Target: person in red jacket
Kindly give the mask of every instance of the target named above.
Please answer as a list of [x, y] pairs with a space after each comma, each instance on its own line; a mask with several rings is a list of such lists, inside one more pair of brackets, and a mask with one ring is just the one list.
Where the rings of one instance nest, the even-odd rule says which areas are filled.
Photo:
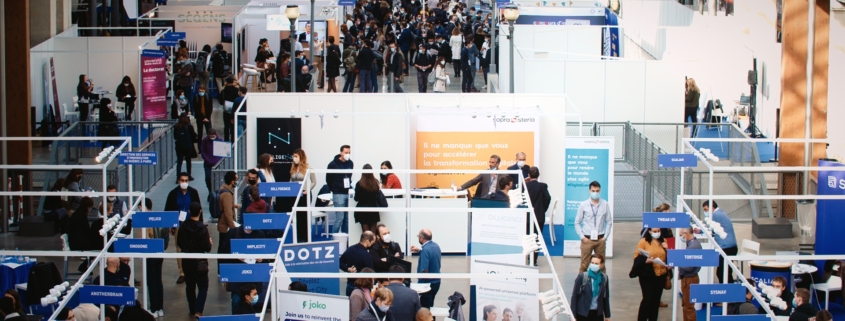
[[250, 205], [246, 208], [245, 213], [268, 213], [268, 208], [267, 204], [264, 200], [260, 198], [259, 193], [258, 186], [249, 186], [249, 193], [251, 201]]

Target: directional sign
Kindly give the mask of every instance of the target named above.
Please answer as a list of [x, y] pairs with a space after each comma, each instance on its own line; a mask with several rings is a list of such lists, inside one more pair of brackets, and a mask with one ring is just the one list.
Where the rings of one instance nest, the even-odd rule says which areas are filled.
[[745, 295], [746, 291], [745, 287], [742, 284], [731, 283], [727, 284], [692, 284], [690, 287], [690, 299], [692, 303], [732, 302], [743, 302], [747, 299]]
[[667, 265], [675, 267], [695, 267], [718, 266], [719, 256], [717, 252], [711, 249], [691, 249], [687, 250], [667, 250]]
[[230, 241], [232, 254], [276, 254], [281, 242], [276, 239], [231, 239]]
[[258, 183], [260, 197], [296, 197], [299, 193], [301, 187], [301, 183], [293, 182], [277, 182], [273, 183]]
[[274, 230], [285, 229], [290, 217], [287, 213], [278, 213], [256, 214], [245, 213], [244, 216], [244, 228], [254, 230]]
[[158, 156], [157, 152], [121, 152], [118, 157], [118, 163], [122, 165], [157, 165]]
[[156, 40], [156, 45], [160, 47], [174, 47], [178, 45], [178, 40], [174, 39], [166, 39], [160, 38]]
[[164, 58], [166, 55], [164, 51], [162, 50], [155, 50], [146, 49], [142, 50], [142, 56], [149, 57], [159, 57]]
[[220, 264], [220, 282], [268, 282], [271, 276], [270, 272], [272, 268], [272, 264]]
[[107, 286], [85, 285], [79, 289], [79, 303], [103, 304], [112, 305], [123, 305], [134, 306], [136, 300], [134, 287], [118, 286]]
[[643, 228], [681, 228], [690, 227], [690, 220], [686, 213], [680, 212], [643, 212]]
[[218, 316], [203, 316], [199, 317], [199, 321], [257, 321], [261, 318], [251, 314], [246, 315], [240, 315]]
[[165, 39], [173, 40], [175, 39], [176, 40], [185, 39], [186, 37], [186, 32], [169, 32], [163, 35]]
[[696, 167], [698, 159], [695, 155], [691, 154], [658, 154], [658, 168], [668, 168], [691, 167]]
[[354, 0], [339, 0], [338, 5], [343, 6], [355, 6], [357, 2]]
[[179, 228], [179, 212], [175, 211], [171, 212], [135, 212], [132, 216], [133, 224], [133, 228]]
[[710, 317], [711, 321], [772, 321], [767, 315], [763, 314], [751, 314], [749, 315], [725, 315], [727, 316], [719, 315], [711, 315]]
[[120, 239], [114, 242], [114, 252], [119, 253], [164, 253], [164, 239]]

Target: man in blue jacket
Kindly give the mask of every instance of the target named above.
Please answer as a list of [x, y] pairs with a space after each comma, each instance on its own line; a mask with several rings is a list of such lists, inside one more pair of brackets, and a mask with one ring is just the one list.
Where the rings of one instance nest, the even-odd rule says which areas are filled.
[[[348, 207], [349, 191], [352, 187], [351, 177], [352, 173], [327, 173], [325, 179], [329, 188], [333, 195], [333, 201], [334, 207]], [[333, 161], [329, 163], [327, 169], [332, 169], [336, 170], [345, 169], [353, 169], [354, 165], [351, 159], [351, 149], [349, 145], [343, 145], [340, 149], [340, 153], [334, 157]], [[347, 218], [348, 212], [335, 212], [335, 217], [333, 225], [333, 233], [340, 233], [338, 232], [348, 233], [348, 222]]]
[[[418, 240], [422, 247], [411, 246], [411, 251], [415, 253], [419, 253], [419, 260], [417, 268], [417, 273], [430, 273], [439, 274], [441, 269], [441, 250], [438, 244], [432, 241], [433, 235], [429, 229], [421, 229], [418, 234]], [[429, 283], [431, 290], [420, 295], [420, 306], [430, 309], [434, 304], [435, 297], [440, 288], [441, 283], [441, 279], [437, 278], [426, 279], [421, 278], [417, 279], [419, 283]]]
[[460, 57], [460, 61], [461, 71], [464, 75], [462, 78], [462, 93], [469, 93], [473, 87], [473, 79], [472, 68], [470, 65], [470, 48], [472, 45], [472, 41], [467, 41], [464, 48], [461, 51]]
[[[705, 216], [710, 216], [710, 208], [711, 202], [713, 207], [712, 220], [720, 224], [727, 235], [724, 239], [718, 236], [715, 237], [717, 245], [729, 256], [735, 256], [738, 252], [737, 243], [734, 228], [730, 219], [726, 213], [721, 209], [720, 209], [715, 201], [709, 201], [705, 201], [702, 206]], [[719, 280], [719, 283], [723, 283], [723, 279], [724, 259], [720, 256], [719, 264], [717, 268], [717, 276]], [[733, 283], [734, 279], [733, 274], [729, 270], [728, 277], [728, 282]]]
[[402, 71], [405, 76], [408, 76], [408, 68], [409, 64], [408, 60], [410, 47], [414, 40], [414, 36], [407, 23], [403, 23], [403, 28], [399, 36], [398, 41], [399, 46], [403, 54], [404, 58], [404, 62], [405, 66]]

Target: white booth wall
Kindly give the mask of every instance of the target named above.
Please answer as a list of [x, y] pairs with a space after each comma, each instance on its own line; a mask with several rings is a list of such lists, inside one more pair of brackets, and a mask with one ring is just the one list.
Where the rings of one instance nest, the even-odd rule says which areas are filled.
[[[186, 32], [186, 41], [196, 43], [199, 51], [205, 44], [213, 46], [221, 41], [221, 23], [232, 23], [234, 16], [244, 7], [235, 5], [212, 5], [194, 6], [190, 5], [176, 6], [169, 6], [157, 6], [155, 17], [149, 20], [175, 20], [175, 32]], [[231, 52], [232, 44], [223, 42], [224, 50]], [[235, 30], [233, 30], [233, 37], [236, 36]]]

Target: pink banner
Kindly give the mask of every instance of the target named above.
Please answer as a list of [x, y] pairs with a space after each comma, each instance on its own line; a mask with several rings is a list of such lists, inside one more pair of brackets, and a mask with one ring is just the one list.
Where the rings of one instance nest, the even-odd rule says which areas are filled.
[[143, 50], [141, 57], [141, 78], [143, 121], [167, 119], [166, 82], [166, 61], [164, 51], [158, 50]]

